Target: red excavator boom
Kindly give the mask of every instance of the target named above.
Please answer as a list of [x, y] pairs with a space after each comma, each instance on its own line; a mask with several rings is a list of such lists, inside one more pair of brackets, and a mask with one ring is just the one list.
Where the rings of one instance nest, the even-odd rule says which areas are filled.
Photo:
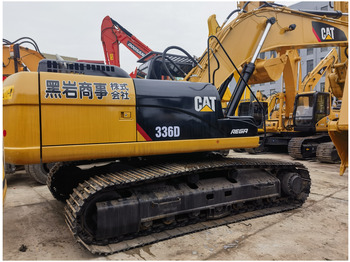
[[123, 27], [117, 22], [108, 16], [106, 16], [103, 20], [101, 27], [101, 40], [103, 44], [104, 51], [106, 64], [113, 65], [120, 67], [119, 52], [119, 44], [121, 43], [140, 59], [147, 54], [152, 51], [148, 46], [144, 44], [127, 30]]

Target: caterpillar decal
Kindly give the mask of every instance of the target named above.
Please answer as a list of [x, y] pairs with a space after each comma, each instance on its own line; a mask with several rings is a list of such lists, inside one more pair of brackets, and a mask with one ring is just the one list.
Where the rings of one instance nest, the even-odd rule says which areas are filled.
[[341, 30], [335, 27], [325, 23], [312, 21], [312, 26], [313, 32], [319, 43], [320, 42], [339, 41], [347, 41], [347, 37], [346, 37], [344, 32]]
[[202, 96], [197, 96], [194, 98], [195, 110], [198, 112], [215, 112], [215, 105], [216, 97], [212, 96], [208, 96], [200, 97]]

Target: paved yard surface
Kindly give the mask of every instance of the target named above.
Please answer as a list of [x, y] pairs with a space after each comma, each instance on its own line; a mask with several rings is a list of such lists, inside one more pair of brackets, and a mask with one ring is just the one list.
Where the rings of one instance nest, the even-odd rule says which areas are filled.
[[[64, 221], [63, 211], [64, 205], [53, 198], [46, 186], [39, 185], [22, 171], [8, 177], [8, 190], [4, 206], [3, 221], [3, 260], [10, 260], [348, 260], [348, 171], [341, 177], [338, 173], [339, 165], [323, 164], [316, 161], [301, 161], [309, 170], [312, 181], [311, 194], [302, 208], [292, 211], [229, 225], [185, 236], [121, 253], [105, 256], [93, 255], [76, 243]], [[244, 157], [281, 159], [293, 161], [288, 155], [272, 153], [259, 155], [250, 155], [246, 153], [231, 153], [230, 157]], [[27, 246], [25, 252], [19, 250], [22, 245]]]

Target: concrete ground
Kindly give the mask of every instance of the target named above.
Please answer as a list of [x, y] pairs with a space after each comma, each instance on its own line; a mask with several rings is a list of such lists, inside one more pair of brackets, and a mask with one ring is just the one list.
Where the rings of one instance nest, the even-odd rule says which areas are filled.
[[[93, 255], [76, 243], [64, 221], [63, 211], [64, 205], [53, 198], [46, 186], [39, 185], [22, 171], [8, 177], [8, 190], [5, 202], [3, 216], [3, 260], [10, 260], [348, 260], [348, 171], [342, 176], [338, 175], [339, 165], [331, 164], [325, 164], [314, 161], [301, 161], [309, 170], [312, 181], [311, 194], [303, 207], [296, 210], [241, 222], [169, 240], [129, 251], [108, 256], [101, 256]], [[260, 155], [249, 155], [245, 153], [230, 153], [231, 157], [247, 157], [292, 160], [288, 155], [272, 153]]]

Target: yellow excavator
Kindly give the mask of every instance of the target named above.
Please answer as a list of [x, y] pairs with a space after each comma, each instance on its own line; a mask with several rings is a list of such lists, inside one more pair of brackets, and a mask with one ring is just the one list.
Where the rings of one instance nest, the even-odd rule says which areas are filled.
[[[314, 91], [317, 84], [323, 76], [324, 74], [329, 75], [333, 66], [338, 62], [338, 54], [336, 48], [332, 48], [329, 52], [319, 63], [313, 70], [306, 75], [301, 84], [298, 90], [298, 93], [309, 92]], [[330, 90], [329, 84], [325, 85], [325, 89], [321, 91], [327, 92], [330, 92], [329, 88]], [[327, 77], [325, 81], [328, 81]]]
[[[315, 157], [321, 162], [336, 163], [339, 159], [338, 154], [327, 132], [328, 122], [336, 116], [339, 110], [330, 106], [330, 101], [322, 104], [324, 108], [318, 108], [319, 113], [316, 112], [316, 106], [321, 107], [320, 103], [310, 105], [311, 115], [307, 116], [303, 115], [300, 110], [295, 110], [299, 100], [304, 99], [312, 99], [319, 101], [330, 95], [329, 81], [327, 81], [324, 93], [317, 92], [313, 90], [315, 86], [324, 73], [330, 70], [333, 64], [337, 62], [338, 58], [337, 50], [333, 49], [304, 80], [302, 83], [299, 83], [301, 74], [300, 69], [300, 58], [296, 50], [288, 50], [285, 57], [278, 55], [281, 61], [275, 60], [283, 71], [283, 78], [285, 85], [285, 91], [271, 96], [267, 102], [260, 102], [264, 107], [268, 107], [268, 114], [266, 118], [266, 130], [260, 129], [262, 142], [259, 147], [246, 149], [250, 153], [255, 153], [263, 151], [268, 147], [283, 146], [288, 147], [289, 153], [292, 157], [299, 159], [305, 159]], [[249, 102], [240, 103], [251, 110], [249, 111], [259, 113], [252, 109], [258, 107], [258, 103], [254, 102], [249, 106]], [[275, 66], [274, 68], [266, 68], [266, 72], [274, 72], [279, 77], [278, 71]], [[253, 75], [248, 83], [255, 84], [265, 82], [262, 80], [254, 81]], [[335, 7], [335, 9], [347, 10], [347, 7], [339, 6], [340, 1]], [[261, 110], [258, 115], [259, 122], [261, 122]], [[329, 46], [333, 46], [333, 42], [328, 42]], [[347, 55], [343, 49], [342, 56]], [[299, 120], [305, 117], [305, 121]], [[327, 112], [321, 114], [321, 111]]]
[[[329, 93], [311, 92], [307, 94], [305, 91], [313, 87], [325, 71], [321, 70], [329, 70], [330, 66], [335, 63], [338, 57], [334, 49], [319, 65], [320, 69], [315, 68], [314, 72], [306, 78], [304, 83], [297, 85], [301, 75], [299, 66], [300, 58], [296, 50], [283, 50], [284, 54], [281, 54], [281, 50], [277, 49], [278, 54], [277, 58], [266, 60], [256, 62], [256, 68], [252, 76], [249, 80], [248, 84], [252, 84], [263, 83], [269, 81], [274, 81], [280, 77], [282, 70], [285, 87], [285, 92], [276, 94], [271, 97], [270, 107], [268, 116], [266, 120], [266, 132], [260, 128], [262, 143], [256, 148], [245, 149], [247, 151], [253, 153], [265, 150], [265, 146], [288, 146], [289, 154], [293, 157], [299, 159], [305, 159], [316, 156], [320, 161], [325, 162], [334, 163], [338, 161], [339, 157], [327, 133], [327, 128], [329, 120], [335, 116], [336, 109], [331, 112], [329, 103], [323, 103], [323, 108], [318, 108], [318, 112], [327, 111], [326, 115], [315, 112], [317, 104], [312, 104], [309, 108], [312, 112], [310, 116], [299, 115], [300, 111], [296, 111], [295, 105], [297, 104], [298, 99], [306, 98], [313, 95], [315, 100], [321, 100], [330, 94]], [[321, 29], [323, 36], [317, 36], [320, 43], [322, 38], [332, 40], [332, 28], [328, 30], [330, 35], [326, 34], [327, 28]], [[340, 2], [335, 5], [335, 10], [347, 10], [345, 3]], [[219, 26], [213, 22], [212, 16], [209, 24], [212, 24], [211, 31], [218, 30]], [[334, 41], [322, 41], [328, 46], [339, 46]], [[346, 50], [341, 50], [342, 57], [346, 57]], [[264, 66], [269, 60], [273, 67]], [[253, 8], [258, 8], [259, 2], [255, 2]], [[294, 120], [307, 117], [307, 121]], [[270, 111], [275, 104], [277, 110]], [[253, 108], [258, 107], [257, 103], [253, 104]], [[267, 74], [270, 79], [263, 79]], [[267, 102], [260, 103], [266, 107]], [[258, 78], [254, 77], [256, 73], [260, 76]], [[342, 19], [336, 18], [347, 22], [346, 18]], [[275, 76], [270, 77], [274, 72]], [[297, 99], [297, 92], [300, 92]], [[322, 105], [318, 102], [318, 106]]]
[[[300, 67], [300, 58], [296, 50], [288, 50], [288, 58], [283, 75], [285, 86], [285, 92], [277, 93], [268, 98], [267, 102], [266, 133], [266, 138], [262, 134], [260, 138], [265, 138], [264, 143], [257, 148], [245, 150], [251, 153], [257, 153], [268, 149], [268, 147], [282, 146], [286, 147], [294, 144], [298, 141], [303, 141], [308, 140], [308, 144], [300, 145], [295, 148], [289, 147], [290, 155], [296, 158], [306, 158], [316, 156], [319, 161], [323, 162], [334, 163], [339, 160], [338, 154], [330, 140], [327, 131], [328, 123], [329, 119], [333, 119], [339, 110], [330, 107], [331, 101], [323, 106], [331, 109], [327, 114], [322, 117], [318, 116], [318, 120], [312, 121], [313, 117], [304, 122], [309, 128], [306, 130], [300, 127], [300, 121], [295, 123], [293, 117], [298, 119], [306, 117], [305, 111], [301, 112], [301, 106], [299, 100], [308, 98], [311, 96], [318, 96], [325, 97], [330, 95], [330, 88], [329, 81], [326, 81], [325, 90], [321, 93], [314, 90], [317, 83], [324, 74], [329, 74], [333, 66], [338, 60], [338, 53], [334, 47], [305, 78], [301, 83], [300, 78], [301, 74]], [[313, 141], [310, 135], [316, 132], [317, 135]], [[259, 129], [260, 133], [264, 134], [264, 129]], [[299, 105], [299, 111], [294, 107]], [[315, 130], [308, 130], [315, 126]], [[252, 103], [257, 106], [256, 102]]]
[[[209, 38], [207, 51], [199, 62], [189, 57], [194, 66], [185, 76], [183, 81], [161, 81], [149, 79], [131, 79], [125, 71], [115, 66], [43, 60], [39, 64], [38, 72], [21, 72], [12, 75], [5, 80], [3, 105], [4, 119], [4, 153], [6, 162], [16, 164], [29, 164], [59, 162], [51, 169], [48, 179], [48, 186], [54, 197], [66, 203], [65, 212], [66, 223], [77, 240], [93, 253], [108, 254], [247, 219], [298, 208], [305, 202], [310, 192], [311, 180], [307, 169], [300, 163], [282, 162], [273, 160], [235, 159], [222, 156], [219, 151], [235, 148], [253, 148], [259, 145], [258, 128], [252, 116], [233, 116], [254, 69], [258, 54], [270, 50], [288, 50], [295, 48], [325, 46], [330, 42], [343, 47], [347, 45], [347, 23], [333, 18], [300, 11], [295, 11], [281, 5], [266, 3], [256, 9], [245, 11], [250, 6], [247, 2], [243, 7], [232, 12], [239, 15], [231, 22], [216, 29], [217, 33]], [[241, 77], [226, 107], [222, 108], [222, 99], [234, 74], [240, 72], [238, 68], [244, 68]], [[167, 55], [168, 48], [159, 58], [171, 79], [172, 71], [181, 71]], [[110, 162], [97, 167], [86, 168], [86, 164], [97, 160]], [[322, 37], [323, 30], [335, 32], [331, 40]]]
[[[331, 120], [336, 118], [339, 113], [337, 106], [338, 101], [332, 101], [336, 99], [331, 90], [330, 82], [328, 78], [334, 65], [338, 63], [338, 55], [336, 49], [332, 49], [328, 54], [302, 82], [301, 89], [295, 97], [295, 101], [293, 115], [293, 130], [302, 135], [294, 137], [289, 141], [288, 148], [289, 154], [296, 159], [303, 159], [312, 157], [316, 157], [320, 162], [333, 163], [339, 162], [339, 157], [336, 149], [331, 141], [328, 132], [328, 125]], [[323, 74], [326, 74], [325, 90], [321, 91], [313, 90], [316, 84]]]
[[[279, 74], [274, 78], [277, 80], [283, 72], [283, 80], [286, 87], [285, 88], [284, 92], [275, 93], [264, 101], [258, 100], [261, 102], [253, 101], [250, 107], [259, 108], [259, 103], [264, 105], [262, 110], [259, 111], [255, 110], [255, 119], [258, 119], [260, 124], [263, 118], [262, 114], [266, 114], [264, 121], [265, 126], [261, 125], [259, 132], [261, 135], [261, 143], [258, 148], [245, 149], [248, 153], [257, 153], [262, 151], [266, 151], [268, 147], [275, 146], [287, 145], [290, 137], [286, 136], [287, 133], [292, 131], [291, 124], [291, 116], [293, 111], [294, 99], [296, 94], [297, 84], [298, 83], [297, 79], [300, 75], [299, 71], [300, 67], [299, 64], [301, 59], [297, 49], [286, 50], [284, 55], [277, 54], [278, 60], [274, 59], [279, 66]], [[256, 84], [260, 83], [259, 81], [253, 83]], [[272, 69], [267, 69], [268, 73]], [[275, 69], [272, 70], [276, 73]]]
[[[344, 156], [347, 155], [347, 146], [339, 146], [335, 148], [334, 143], [329, 142], [331, 137], [325, 135], [330, 128], [329, 124], [333, 121], [339, 119], [340, 109], [338, 105], [343, 103], [343, 92], [345, 88], [345, 79], [347, 75], [348, 52], [347, 47], [338, 47], [338, 54], [333, 50], [328, 56], [328, 60], [324, 59], [326, 73], [325, 92], [316, 92], [314, 91], [299, 93], [295, 99], [295, 104], [293, 116], [294, 125], [294, 129], [298, 131], [310, 132], [313, 136], [301, 138], [294, 138], [290, 141], [288, 151], [295, 158], [303, 158], [306, 156], [312, 156], [316, 154], [318, 161], [333, 163], [338, 161], [340, 155], [342, 155], [341, 173], [344, 172]], [[348, 2], [334, 2], [334, 11], [341, 12], [348, 12]], [[330, 32], [325, 32], [326, 38], [331, 38], [334, 33]], [[342, 21], [348, 22], [347, 16], [337, 18]], [[338, 104], [333, 107], [332, 99], [336, 99]], [[346, 139], [342, 142], [347, 144]], [[320, 131], [323, 133], [314, 134]], [[344, 100], [346, 104], [348, 100]]]

